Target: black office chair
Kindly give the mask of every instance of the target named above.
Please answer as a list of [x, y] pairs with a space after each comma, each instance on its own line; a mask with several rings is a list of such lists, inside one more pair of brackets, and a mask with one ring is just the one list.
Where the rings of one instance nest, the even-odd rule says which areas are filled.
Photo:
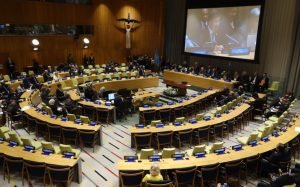
[[168, 180], [165, 180], [161, 181], [146, 181], [145, 186], [148, 187], [172, 187], [173, 185], [172, 181]]
[[175, 181], [175, 183], [176, 187], [178, 187], [182, 185], [191, 185], [193, 187], [195, 186], [195, 180], [197, 169], [197, 167], [193, 166], [195, 167], [190, 167], [186, 168], [178, 169], [173, 172], [172, 173], [174, 177]]
[[48, 139], [48, 133], [49, 135], [47, 123], [39, 120], [36, 120], [36, 136], [39, 137], [44, 137], [47, 141]]
[[90, 145], [93, 149], [93, 151], [94, 153], [94, 149], [98, 139], [99, 139], [99, 132], [95, 131], [89, 131], [79, 130], [79, 140], [81, 149], [84, 149], [82, 148], [86, 145]]
[[241, 160], [237, 160], [239, 161], [228, 162], [230, 163], [225, 163], [224, 167], [222, 167], [222, 171], [223, 177], [226, 183], [227, 182], [228, 184], [228, 180], [231, 176], [232, 177], [236, 179], [238, 179], [238, 184], [240, 185], [241, 176], [242, 168], [245, 165], [243, 161]]
[[45, 179], [45, 180], [48, 179], [50, 183], [51, 186], [53, 186], [53, 184], [60, 183], [66, 184], [67, 187], [69, 187], [73, 179], [74, 175], [74, 169], [66, 166], [58, 166], [48, 165], [50, 166], [46, 166]]
[[150, 133], [143, 134], [143, 133], [141, 134], [134, 134], [134, 138], [135, 144], [136, 149], [139, 150], [139, 148], [150, 148], [151, 146], [152, 134]]
[[162, 122], [170, 122], [171, 120], [171, 109], [162, 109], [159, 111], [160, 119]]
[[88, 119], [96, 120], [96, 115], [95, 108], [91, 106], [84, 106], [83, 104], [82, 109], [83, 111], [82, 112], [84, 116], [88, 116], [90, 118]]
[[169, 131], [171, 132], [165, 132], [157, 133], [156, 136], [156, 141], [158, 150], [160, 150], [162, 146], [166, 146], [170, 147], [172, 146], [173, 136], [173, 132]]
[[136, 171], [122, 171], [118, 172], [120, 173], [121, 186], [124, 187], [130, 186], [131, 187], [142, 187], [142, 182], [144, 175], [144, 171], [142, 170], [138, 170]]
[[207, 186], [211, 186], [209, 185], [213, 183], [216, 187], [218, 183], [219, 171], [220, 164], [219, 163], [217, 164], [205, 166], [200, 168], [201, 176], [201, 181], [202, 187]]
[[206, 126], [208, 127], [203, 127], [199, 128], [196, 130], [194, 130], [193, 136], [195, 140], [199, 140], [197, 142], [200, 146], [201, 140], [205, 140], [207, 143], [208, 145], [210, 138], [210, 126]]
[[23, 163], [23, 159], [18, 157], [15, 157], [4, 155], [3, 172], [4, 170], [3, 177], [4, 181], [6, 176], [7, 176], [8, 180], [9, 183], [10, 181], [10, 177], [12, 173], [22, 172]]
[[24, 187], [24, 179], [27, 178], [28, 184], [29, 187], [31, 183], [32, 178], [33, 179], [40, 179], [44, 182], [44, 186], [46, 185], [45, 182], [45, 178], [46, 164], [44, 163], [33, 162], [24, 160], [23, 164], [22, 173], [22, 183]]
[[62, 132], [63, 144], [68, 144], [70, 141], [73, 145], [78, 146], [77, 141], [78, 143], [78, 134], [77, 129], [67, 128], [62, 128]]
[[193, 129], [189, 129], [182, 131], [178, 131], [178, 132], [176, 135], [175, 133], [174, 140], [179, 143], [178, 144], [179, 150], [181, 147], [184, 143], [189, 144], [190, 148], [192, 145], [192, 141]]
[[148, 125], [149, 123], [150, 125], [150, 122], [156, 119], [156, 111], [154, 110], [145, 110], [147, 111], [140, 112], [140, 121], [143, 123]]

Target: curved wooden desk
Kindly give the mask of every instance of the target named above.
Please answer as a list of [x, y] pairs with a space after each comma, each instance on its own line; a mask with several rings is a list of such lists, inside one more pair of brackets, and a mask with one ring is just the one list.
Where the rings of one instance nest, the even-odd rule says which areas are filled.
[[216, 117], [208, 121], [204, 121], [204, 120], [198, 122], [194, 124], [188, 123], [183, 124], [185, 125], [179, 126], [174, 126], [171, 122], [169, 125], [165, 126], [162, 128], [157, 128], [152, 126], [148, 126], [144, 128], [140, 128], [132, 127], [130, 128], [131, 136], [131, 146], [134, 147], [134, 134], [143, 133], [151, 133], [155, 134], [155, 133], [171, 131], [175, 132], [182, 131], [189, 129], [197, 129], [201, 127], [212, 126], [228, 121], [240, 115], [248, 109], [250, 108], [250, 105], [244, 103], [240, 105], [242, 106], [237, 106], [236, 105], [235, 110], [230, 110], [230, 114], [223, 113], [221, 117], [218, 118]]
[[[102, 143], [102, 139], [101, 126], [99, 125], [91, 126], [88, 124], [75, 124], [74, 122], [70, 121], [61, 121], [61, 119], [57, 118], [51, 118], [51, 116], [49, 115], [45, 115], [37, 111], [36, 112], [36, 108], [30, 105], [29, 101], [24, 101], [19, 104], [20, 108], [22, 108], [26, 106], [30, 106], [28, 107], [30, 108], [22, 112], [32, 118], [33, 118], [46, 123], [58, 126], [62, 128], [73, 128], [79, 130], [85, 130], [94, 131], [98, 133], [99, 133], [99, 138], [97, 141], [97, 142], [100, 146]], [[20, 97], [27, 100], [28, 100], [30, 96], [31, 96], [36, 93], [31, 94], [27, 92], [26, 92]]]
[[81, 161], [80, 157], [74, 159], [64, 158], [63, 155], [59, 154], [52, 154], [48, 156], [41, 153], [43, 152], [39, 150], [37, 150], [34, 152], [30, 152], [22, 150], [25, 148], [19, 146], [13, 147], [8, 146], [9, 143], [3, 141], [0, 145], [0, 154], [6, 155], [9, 156], [21, 158], [24, 160], [40, 163], [44, 163], [48, 165], [63, 166], [68, 166], [74, 168], [76, 174], [74, 180], [80, 184], [82, 180], [82, 176]]
[[78, 95], [76, 90], [72, 90], [67, 93], [69, 93], [72, 100], [74, 101], [78, 101], [78, 104], [82, 105], [83, 107], [85, 106], [90, 107], [94, 107], [95, 109], [99, 108], [100, 109], [105, 109], [109, 110], [110, 114], [112, 114], [112, 120], [114, 124], [116, 120], [116, 107], [114, 106], [107, 106], [105, 105], [105, 101], [101, 100], [97, 100], [100, 101], [100, 104], [95, 104], [94, 102], [83, 100], [82, 101], [79, 95]]
[[[271, 136], [270, 141], [266, 142], [260, 141], [258, 145], [254, 147], [248, 146], [243, 146], [243, 150], [239, 151], [235, 151], [230, 149], [226, 149], [227, 153], [222, 155], [211, 154], [207, 154], [204, 158], [197, 158], [192, 156], [187, 159], [183, 160], [176, 161], [172, 159], [162, 159], [159, 163], [161, 169], [165, 170], [176, 169], [195, 166], [205, 166], [214, 164], [219, 163], [224, 163], [244, 159], [260, 154], [265, 153], [272, 150], [276, 148], [279, 143], [285, 144], [289, 142], [298, 136], [300, 133], [295, 131], [295, 127], [300, 127], [300, 119], [296, 119], [295, 123], [292, 127], [288, 128], [286, 132], [282, 133], [279, 137], [275, 137]], [[153, 163], [147, 160], [143, 160], [140, 162], [126, 162], [122, 160], [118, 162], [117, 167], [119, 171], [124, 170], [149, 170], [150, 166]]]
[[188, 105], [193, 104], [212, 95], [218, 92], [220, 90], [214, 89], [213, 90], [209, 90], [206, 92], [204, 92], [200, 95], [195, 96], [197, 97], [190, 97], [190, 99], [189, 100], [185, 100], [183, 99], [182, 103], [176, 103], [172, 105], [164, 105], [160, 107], [154, 106], [148, 108], [140, 107], [139, 106], [139, 111], [141, 112], [149, 110], [158, 110], [156, 111], [163, 109], [173, 109], [179, 107], [183, 107]]
[[[92, 82], [93, 86], [93, 89], [98, 92], [102, 86], [104, 86], [106, 91], [110, 90], [131, 89], [147, 88], [152, 87], [157, 87], [159, 84], [159, 77], [148, 77], [146, 78], [139, 78], [120, 80], [116, 80], [101, 82]], [[75, 88], [75, 87], [73, 83], [74, 78], [80, 84], [82, 84], [78, 86], [85, 87], [86, 85], [87, 84], [83, 84], [85, 79], [91, 81], [95, 81], [98, 77], [98, 75], [93, 75], [89, 76], [83, 76], [67, 77], [58, 81], [52, 80], [54, 81], [45, 82], [44, 85], [48, 86], [50, 89], [50, 93], [51, 95], [55, 94], [55, 92], [57, 88], [57, 84], [61, 83], [63, 82], [66, 86], [71, 88]]]
[[[139, 78], [128, 79], [122, 80], [115, 80], [103, 82], [97, 82], [93, 83], [93, 89], [97, 91], [99, 91], [101, 87], [105, 87], [105, 91], [112, 90], [116, 91], [122, 89], [131, 89], [129, 90], [136, 89], [140, 89], [154, 87], [158, 87], [159, 83], [159, 77], [146, 77], [148, 78], [143, 77], [139, 77]], [[84, 83], [83, 86], [85, 86]]]
[[190, 74], [178, 72], [168, 70], [164, 70], [164, 78], [165, 80], [169, 80], [177, 82], [186, 82], [191, 85], [203, 88], [207, 88], [211, 87], [215, 89], [219, 89], [222, 90], [226, 87], [230, 90], [232, 90], [234, 85], [237, 82], [227, 82], [223, 80], [218, 80], [197, 75]]

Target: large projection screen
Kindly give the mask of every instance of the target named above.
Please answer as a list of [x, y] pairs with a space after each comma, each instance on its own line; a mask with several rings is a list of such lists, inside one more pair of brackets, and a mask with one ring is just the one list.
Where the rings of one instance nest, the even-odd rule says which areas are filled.
[[184, 47], [184, 52], [193, 54], [213, 56], [229, 58], [249, 60], [251, 61], [255, 60], [258, 40], [261, 10], [261, 5], [253, 5], [249, 6], [216, 7], [210, 8], [187, 8], [186, 29]]

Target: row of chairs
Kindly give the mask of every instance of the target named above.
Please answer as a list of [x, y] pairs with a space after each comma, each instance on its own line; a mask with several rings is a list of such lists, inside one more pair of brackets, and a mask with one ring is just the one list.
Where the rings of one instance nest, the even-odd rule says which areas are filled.
[[36, 120], [36, 119], [29, 116], [24, 115], [23, 118], [23, 125], [26, 126], [30, 133], [31, 132], [35, 132], [37, 137], [43, 137], [45, 140], [50, 141], [56, 141], [60, 143], [73, 145], [78, 146], [78, 142], [80, 146], [82, 148], [86, 146], [90, 146], [94, 149], [96, 144], [99, 140], [99, 132], [91, 130], [80, 130], [72, 128], [65, 128], [57, 125], [53, 125], [42, 121]]
[[7, 127], [1, 127], [0, 129], [1, 135], [0, 133], [0, 138], [2, 138], [6, 141], [11, 141], [15, 142], [18, 146], [30, 146], [34, 147], [35, 150], [45, 149], [53, 151], [54, 154], [62, 154], [66, 152], [70, 152], [75, 153], [75, 156], [78, 157], [80, 153], [80, 151], [72, 148], [70, 145], [60, 144], [58, 148], [58, 146], [54, 146], [51, 142], [43, 141], [42, 142], [33, 140], [32, 138], [24, 136], [19, 137], [14, 131], [10, 131]]
[[[101, 69], [106, 68], [106, 64], [102, 64], [101, 66], [98, 64], [93, 65], [95, 66], [92, 65], [88, 65], [88, 69], [93, 69], [94, 68], [99, 69], [100, 68]], [[121, 63], [121, 67], [115, 67], [116, 70], [125, 68], [127, 71], [128, 67], [127, 68], [126, 63]], [[84, 69], [84, 66], [83, 65], [79, 66], [83, 69]]]
[[[235, 133], [235, 131], [241, 131], [247, 124], [251, 117], [252, 110], [250, 109], [236, 117], [226, 122], [218, 124], [211, 126], [202, 127], [195, 129], [189, 129], [181, 131], [175, 132], [172, 131], [168, 132], [161, 132], [153, 134], [151, 133], [141, 133], [133, 134], [135, 147], [138, 151], [141, 148], [157, 147], [159, 150], [165, 146], [171, 146], [175, 145], [181, 148], [183, 144], [187, 144], [192, 147], [194, 141], [197, 145], [204, 141], [207, 143], [213, 139], [216, 143], [219, 137], [222, 141], [227, 136], [229, 139], [229, 133]], [[182, 118], [176, 118], [175, 121], [179, 121], [184, 120], [183, 116]], [[152, 121], [152, 124], [159, 123], [161, 121]]]
[[[258, 156], [251, 157], [244, 160], [240, 160], [223, 164], [222, 165], [218, 163], [217, 164], [199, 167], [194, 166], [185, 168], [177, 169], [170, 171], [161, 171], [166, 179], [174, 179], [170, 181], [170, 180], [161, 181], [153, 186], [159, 187], [166, 186], [173, 186], [169, 183], [175, 184], [175, 186], [189, 185], [194, 187], [195, 186], [199, 186], [203, 187], [212, 185], [216, 186], [220, 182], [224, 182], [228, 183], [231, 178], [236, 180], [239, 184], [243, 176], [248, 183], [248, 173], [255, 173], [258, 177], [259, 173], [260, 159], [260, 155], [256, 155]], [[137, 170], [138, 171], [120, 171], [121, 186], [142, 186], [142, 179], [146, 172]], [[150, 185], [147, 186], [152, 186], [152, 181]]]
[[150, 110], [140, 111], [140, 122], [147, 124], [154, 120], [160, 120], [164, 122], [170, 122], [174, 120], [176, 118], [184, 116], [186, 117], [190, 117], [195, 115], [206, 108], [211, 100], [210, 98], [206, 98], [195, 103], [188, 105], [174, 108], [174, 109], [169, 108], [157, 110]]
[[81, 105], [82, 110], [82, 114], [85, 116], [87, 116], [95, 121], [107, 124], [110, 124], [113, 120], [113, 110], [110, 110], [106, 108], [96, 108], [91, 106]]
[[52, 186], [59, 183], [60, 184], [62, 183], [69, 187], [74, 177], [74, 168], [63, 166], [47, 165], [44, 163], [33, 162], [31, 161], [21, 159], [23, 158], [9, 156], [1, 154], [0, 155], [0, 164], [2, 167], [4, 181], [7, 176], [8, 182], [10, 182], [11, 176], [13, 174], [21, 173], [22, 181], [24, 187], [24, 181], [26, 178], [28, 182], [28, 186], [32, 186], [32, 179], [37, 180], [35, 179], [39, 179], [44, 182], [44, 187], [46, 184], [50, 184]]

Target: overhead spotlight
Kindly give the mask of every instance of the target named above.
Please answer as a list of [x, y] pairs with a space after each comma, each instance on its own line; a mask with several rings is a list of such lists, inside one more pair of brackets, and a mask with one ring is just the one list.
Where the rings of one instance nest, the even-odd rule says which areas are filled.
[[90, 42], [90, 40], [88, 38], [84, 38], [83, 41], [84, 44], [89, 44]]
[[38, 40], [37, 39], [33, 39], [32, 42], [33, 47], [34, 46], [38, 46], [40, 44]]
[[33, 39], [32, 41], [33, 51], [37, 51], [40, 49], [38, 47], [40, 43], [38, 40], [39, 39]]
[[84, 38], [83, 41], [83, 45], [84, 49], [87, 49], [89, 47], [90, 41], [88, 38]]

